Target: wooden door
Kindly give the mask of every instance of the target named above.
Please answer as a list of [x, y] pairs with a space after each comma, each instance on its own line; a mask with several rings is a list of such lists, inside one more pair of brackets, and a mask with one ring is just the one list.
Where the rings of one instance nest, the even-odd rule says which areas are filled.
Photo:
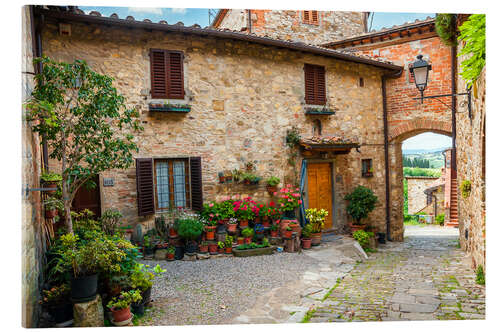
[[72, 211], [78, 212], [83, 210], [88, 209], [94, 213], [96, 217], [100, 217], [101, 215], [100, 193], [99, 184], [99, 178], [97, 175], [93, 180], [96, 184], [95, 188], [89, 190], [84, 184], [79, 188], [73, 200], [72, 205]]
[[333, 225], [332, 199], [332, 167], [331, 163], [308, 163], [307, 168], [307, 182], [308, 208], [324, 209], [328, 211], [328, 215], [325, 221], [324, 230], [331, 229]]

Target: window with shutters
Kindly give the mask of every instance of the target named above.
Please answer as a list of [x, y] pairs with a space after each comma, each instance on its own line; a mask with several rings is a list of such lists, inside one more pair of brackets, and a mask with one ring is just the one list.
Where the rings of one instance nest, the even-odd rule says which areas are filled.
[[304, 68], [305, 78], [305, 100], [306, 104], [315, 105], [326, 105], [326, 93], [325, 74], [325, 70], [324, 66], [305, 64]]
[[303, 23], [310, 24], [318, 25], [319, 24], [319, 20], [318, 18], [319, 16], [318, 11], [303, 11]]
[[151, 82], [151, 94], [152, 98], [184, 99], [184, 84], [183, 61], [183, 53], [180, 51], [175, 51], [159, 49], [150, 49], [150, 56]]
[[166, 209], [179, 207], [186, 208], [191, 208], [191, 192], [189, 166], [189, 159], [154, 159], [154, 182], [156, 209], [161, 211]]

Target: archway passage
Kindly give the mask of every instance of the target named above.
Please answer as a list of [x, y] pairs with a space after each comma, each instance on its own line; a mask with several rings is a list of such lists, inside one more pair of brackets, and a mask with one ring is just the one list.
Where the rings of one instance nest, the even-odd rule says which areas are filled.
[[[390, 208], [390, 221], [391, 239], [394, 241], [403, 241], [404, 235], [404, 206], [405, 202], [404, 191], [403, 156], [403, 151], [402, 146], [404, 141], [423, 133], [429, 132], [443, 135], [451, 137], [451, 123], [425, 119], [418, 119], [401, 122], [389, 131], [389, 150]], [[448, 188], [451, 189], [453, 185], [449, 184]]]

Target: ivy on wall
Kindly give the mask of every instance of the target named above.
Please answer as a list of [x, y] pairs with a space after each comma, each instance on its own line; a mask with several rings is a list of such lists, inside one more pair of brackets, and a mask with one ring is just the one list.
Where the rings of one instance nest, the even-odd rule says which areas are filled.
[[462, 62], [461, 67], [462, 71], [460, 74], [467, 83], [467, 87], [470, 88], [480, 75], [486, 63], [486, 47], [485, 43], [486, 21], [484, 14], [473, 14], [459, 27], [460, 33], [458, 39], [465, 42], [464, 46], [458, 56], [467, 55], [469, 56]]
[[456, 46], [456, 32], [454, 28], [453, 22], [453, 18], [454, 14], [437, 14], [435, 20], [435, 26], [436, 32], [444, 44], [448, 46]]

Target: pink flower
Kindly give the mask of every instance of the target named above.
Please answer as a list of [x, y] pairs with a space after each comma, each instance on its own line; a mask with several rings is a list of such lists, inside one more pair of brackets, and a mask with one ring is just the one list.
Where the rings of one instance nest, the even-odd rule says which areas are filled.
[[277, 192], [275, 192], [274, 191], [273, 196], [276, 196], [277, 194]]
[[286, 187], [289, 188], [293, 186], [291, 184], [287, 184]]
[[209, 214], [210, 217], [214, 217], [214, 214], [210, 213], [212, 214]]
[[211, 203], [210, 202], [209, 207], [213, 207], [214, 205], [215, 204]]
[[281, 207], [284, 207], [286, 205], [283, 203], [281, 203]]
[[298, 200], [298, 204], [302, 204], [302, 200]]

